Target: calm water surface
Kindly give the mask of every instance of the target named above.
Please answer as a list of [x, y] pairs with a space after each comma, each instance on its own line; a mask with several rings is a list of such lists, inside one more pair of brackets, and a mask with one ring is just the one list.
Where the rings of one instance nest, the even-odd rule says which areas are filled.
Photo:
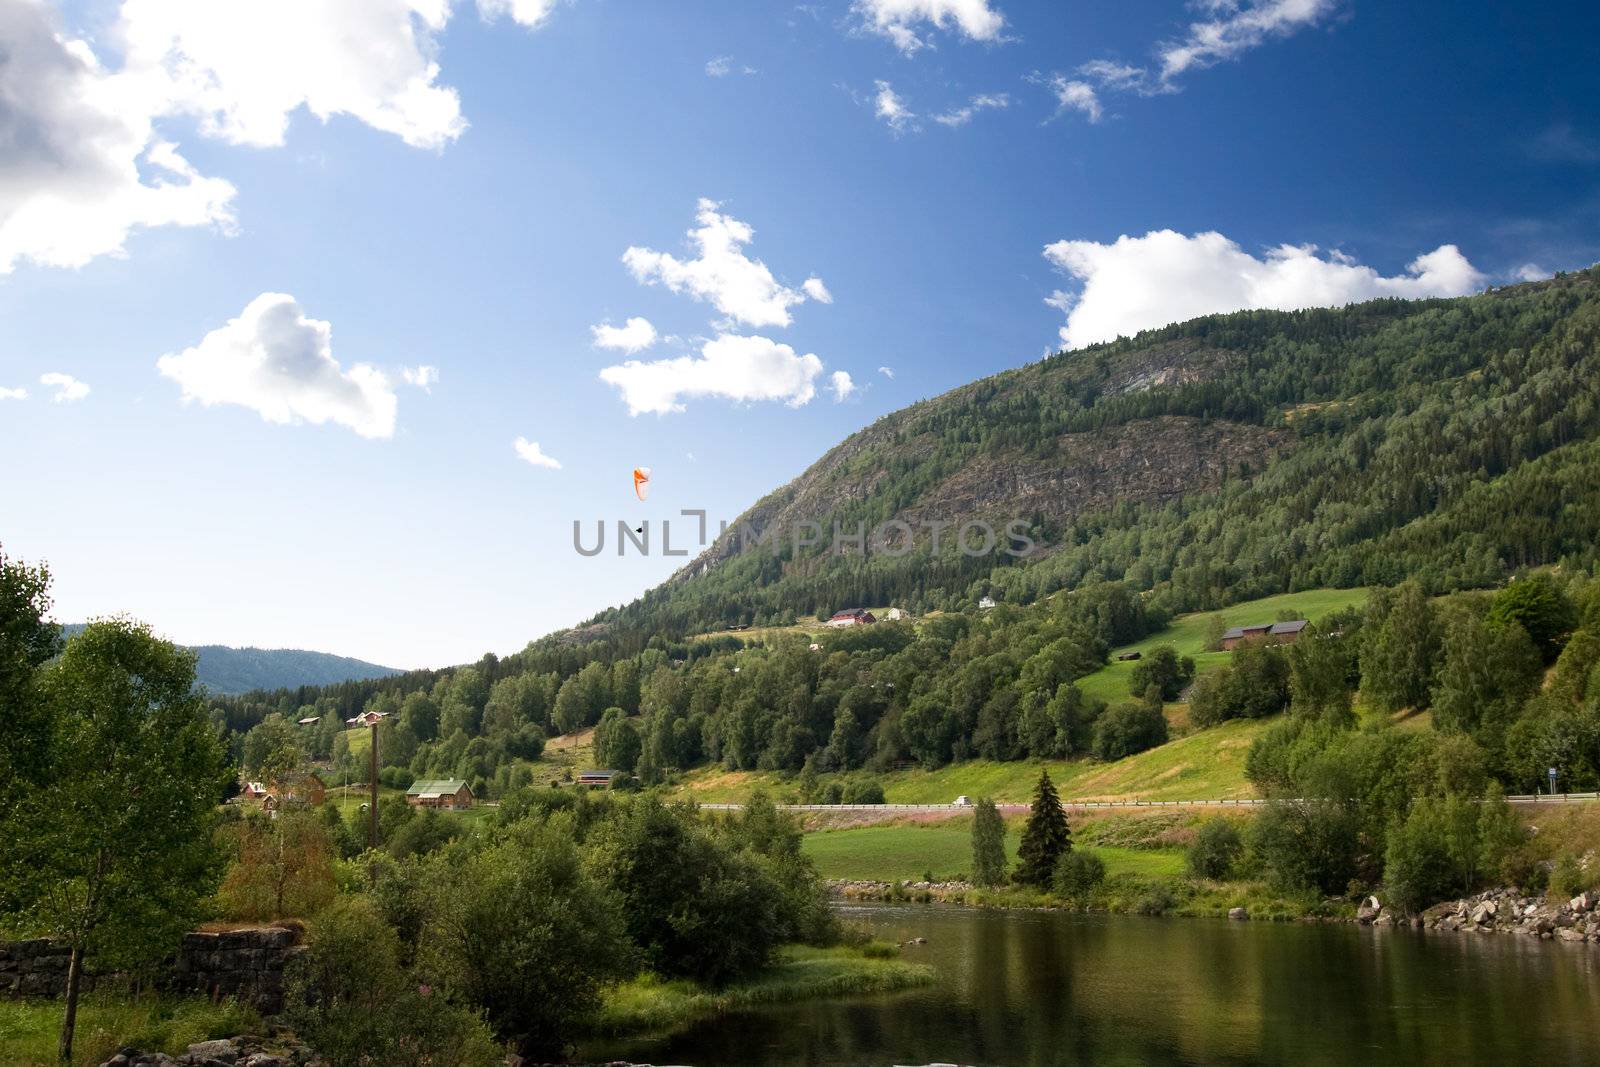
[[934, 965], [937, 984], [901, 994], [773, 1007], [705, 1021], [667, 1038], [581, 1050], [585, 1055], [707, 1067], [758, 1065], [1097, 1065], [1371, 1065], [1375, 1067], [1502, 1065], [1541, 1067], [1600, 1064], [1600, 948], [1501, 935], [1426, 934], [1338, 925], [1279, 924], [974, 910], [936, 906], [866, 905], [841, 910], [888, 940], [927, 937], [927, 945], [905, 947], [902, 958]]

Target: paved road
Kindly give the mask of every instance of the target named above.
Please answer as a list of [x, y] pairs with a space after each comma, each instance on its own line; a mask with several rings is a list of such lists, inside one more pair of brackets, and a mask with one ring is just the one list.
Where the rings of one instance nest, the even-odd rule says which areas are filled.
[[[1074, 810], [1109, 809], [1132, 809], [1254, 807], [1268, 803], [1264, 799], [1249, 798], [1245, 799], [1183, 800], [1156, 801], [1144, 800], [1110, 801], [1078, 800], [1063, 800], [1063, 807]], [[970, 805], [940, 804], [847, 804], [827, 805], [814, 804], [810, 805], [777, 805], [781, 811], [822, 812], [932, 813], [970, 810]], [[1509, 804], [1519, 805], [1585, 803], [1600, 800], [1600, 793], [1584, 793], [1545, 795], [1513, 795], [1506, 798]], [[734, 803], [706, 803], [699, 806], [708, 810], [742, 810], [743, 805]], [[1002, 803], [995, 806], [1002, 811], [1019, 812], [1028, 810], [1028, 803]]]

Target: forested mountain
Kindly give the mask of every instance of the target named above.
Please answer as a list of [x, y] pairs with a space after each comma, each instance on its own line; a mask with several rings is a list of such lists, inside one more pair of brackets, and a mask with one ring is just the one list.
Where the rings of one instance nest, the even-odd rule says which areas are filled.
[[[1472, 743], [1439, 765], [1471, 765], [1517, 789], [1533, 788], [1535, 770], [1561, 765], [1575, 782], [1600, 778], [1600, 589], [1595, 579], [1600, 502], [1600, 269], [1455, 300], [1381, 301], [1340, 309], [1214, 316], [1044, 360], [891, 414], [834, 448], [800, 478], [759, 502], [742, 520], [755, 529], [807, 521], [871, 529], [889, 520], [1024, 520], [1018, 533], [1050, 546], [1035, 557], [932, 555], [925, 538], [899, 556], [880, 542], [853, 556], [737, 544], [731, 535], [639, 601], [507, 655], [456, 668], [216, 700], [247, 770], [285, 746], [359, 773], [342, 722], [364, 708], [390, 713], [379, 734], [386, 782], [453, 775], [496, 797], [526, 781], [547, 737], [597, 724], [596, 758], [654, 783], [703, 762], [824, 775], [972, 758], [1123, 757], [1167, 738], [1162, 708], [1187, 683], [1182, 663], [1152, 664], [1122, 701], [1108, 706], [1076, 687], [1113, 649], [1160, 629], [1172, 614], [1313, 587], [1394, 587], [1289, 655], [1239, 656], [1235, 672], [1196, 691], [1193, 722], [1294, 712], [1276, 747], [1344, 745], [1355, 695], [1384, 712], [1441, 708], [1439, 744]], [[853, 605], [908, 607], [917, 618], [811, 637], [783, 631], [756, 644], [703, 634], [735, 622], [788, 622]], [[1534, 700], [1541, 669], [1567, 649], [1565, 701]], [[1257, 766], [1263, 790], [1298, 773], [1266, 751]], [[1431, 608], [1437, 594], [1497, 588], [1495, 595], [1468, 593]], [[1001, 603], [986, 613], [975, 602], [986, 593]]]
[[[1202, 609], [1233, 600], [1310, 587], [1390, 584], [1415, 576], [1434, 592], [1494, 583], [1521, 566], [1592, 558], [1600, 516], [1600, 269], [1458, 299], [1372, 302], [1343, 308], [1214, 315], [1051, 358], [965, 386], [884, 417], [841, 443], [793, 482], [758, 502], [710, 549], [662, 587], [591, 621], [616, 634], [690, 633], [737, 623], [785, 622], [858, 603], [954, 608], [987, 594], [1016, 603], [1095, 580], [1128, 580], [1169, 612]], [[888, 520], [1004, 521], [1025, 519], [1031, 537], [1050, 546], [1027, 563], [1005, 555], [963, 558], [946, 545], [937, 560], [919, 551], [893, 559], [880, 541], [865, 555], [759, 548], [735, 537], [740, 527], [789, 529], [802, 520], [872, 530]]]
[[[197, 682], [214, 693], [234, 695], [252, 691], [332, 686], [345, 681], [382, 678], [400, 674], [397, 669], [377, 665], [353, 658], [306, 650], [245, 648], [217, 645], [191, 646], [198, 657], [196, 672]], [[64, 633], [69, 637], [83, 628], [83, 623], [63, 626]]]

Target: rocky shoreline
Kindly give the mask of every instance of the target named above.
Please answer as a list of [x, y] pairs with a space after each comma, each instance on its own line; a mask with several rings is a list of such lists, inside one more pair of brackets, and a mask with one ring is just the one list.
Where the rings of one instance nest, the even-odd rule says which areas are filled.
[[[1384, 906], [1377, 896], [1369, 896], [1358, 905], [1353, 916], [1334, 918], [1307, 916], [1297, 921], [1321, 922], [1341, 921], [1373, 926], [1390, 926], [1447, 932], [1519, 933], [1547, 940], [1600, 944], [1600, 891], [1590, 891], [1563, 902], [1550, 901], [1547, 897], [1527, 895], [1514, 887], [1500, 887], [1457, 900], [1441, 903], [1415, 915], [1402, 915]], [[826, 884], [832, 896], [840, 901], [940, 903], [966, 905], [975, 887], [969, 882], [893, 882], [865, 880], [831, 880]], [[1253, 918], [1245, 907], [1232, 907], [1226, 913], [1228, 920], [1248, 921]], [[1293, 921], [1289, 917], [1274, 915], [1272, 921]], [[985, 906], [1006, 907], [1004, 902]], [[1027, 904], [1029, 910], [1041, 905]]]

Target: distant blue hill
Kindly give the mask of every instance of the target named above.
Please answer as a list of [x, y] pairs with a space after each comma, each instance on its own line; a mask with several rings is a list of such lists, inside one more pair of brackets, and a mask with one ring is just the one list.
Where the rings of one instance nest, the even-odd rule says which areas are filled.
[[[345, 681], [386, 677], [403, 673], [399, 670], [348, 657], [312, 651], [283, 649], [237, 648], [219, 645], [189, 646], [198, 653], [197, 682], [215, 693], [232, 695], [257, 690], [333, 685]], [[84, 628], [82, 624], [65, 624], [62, 631], [69, 637]]]

